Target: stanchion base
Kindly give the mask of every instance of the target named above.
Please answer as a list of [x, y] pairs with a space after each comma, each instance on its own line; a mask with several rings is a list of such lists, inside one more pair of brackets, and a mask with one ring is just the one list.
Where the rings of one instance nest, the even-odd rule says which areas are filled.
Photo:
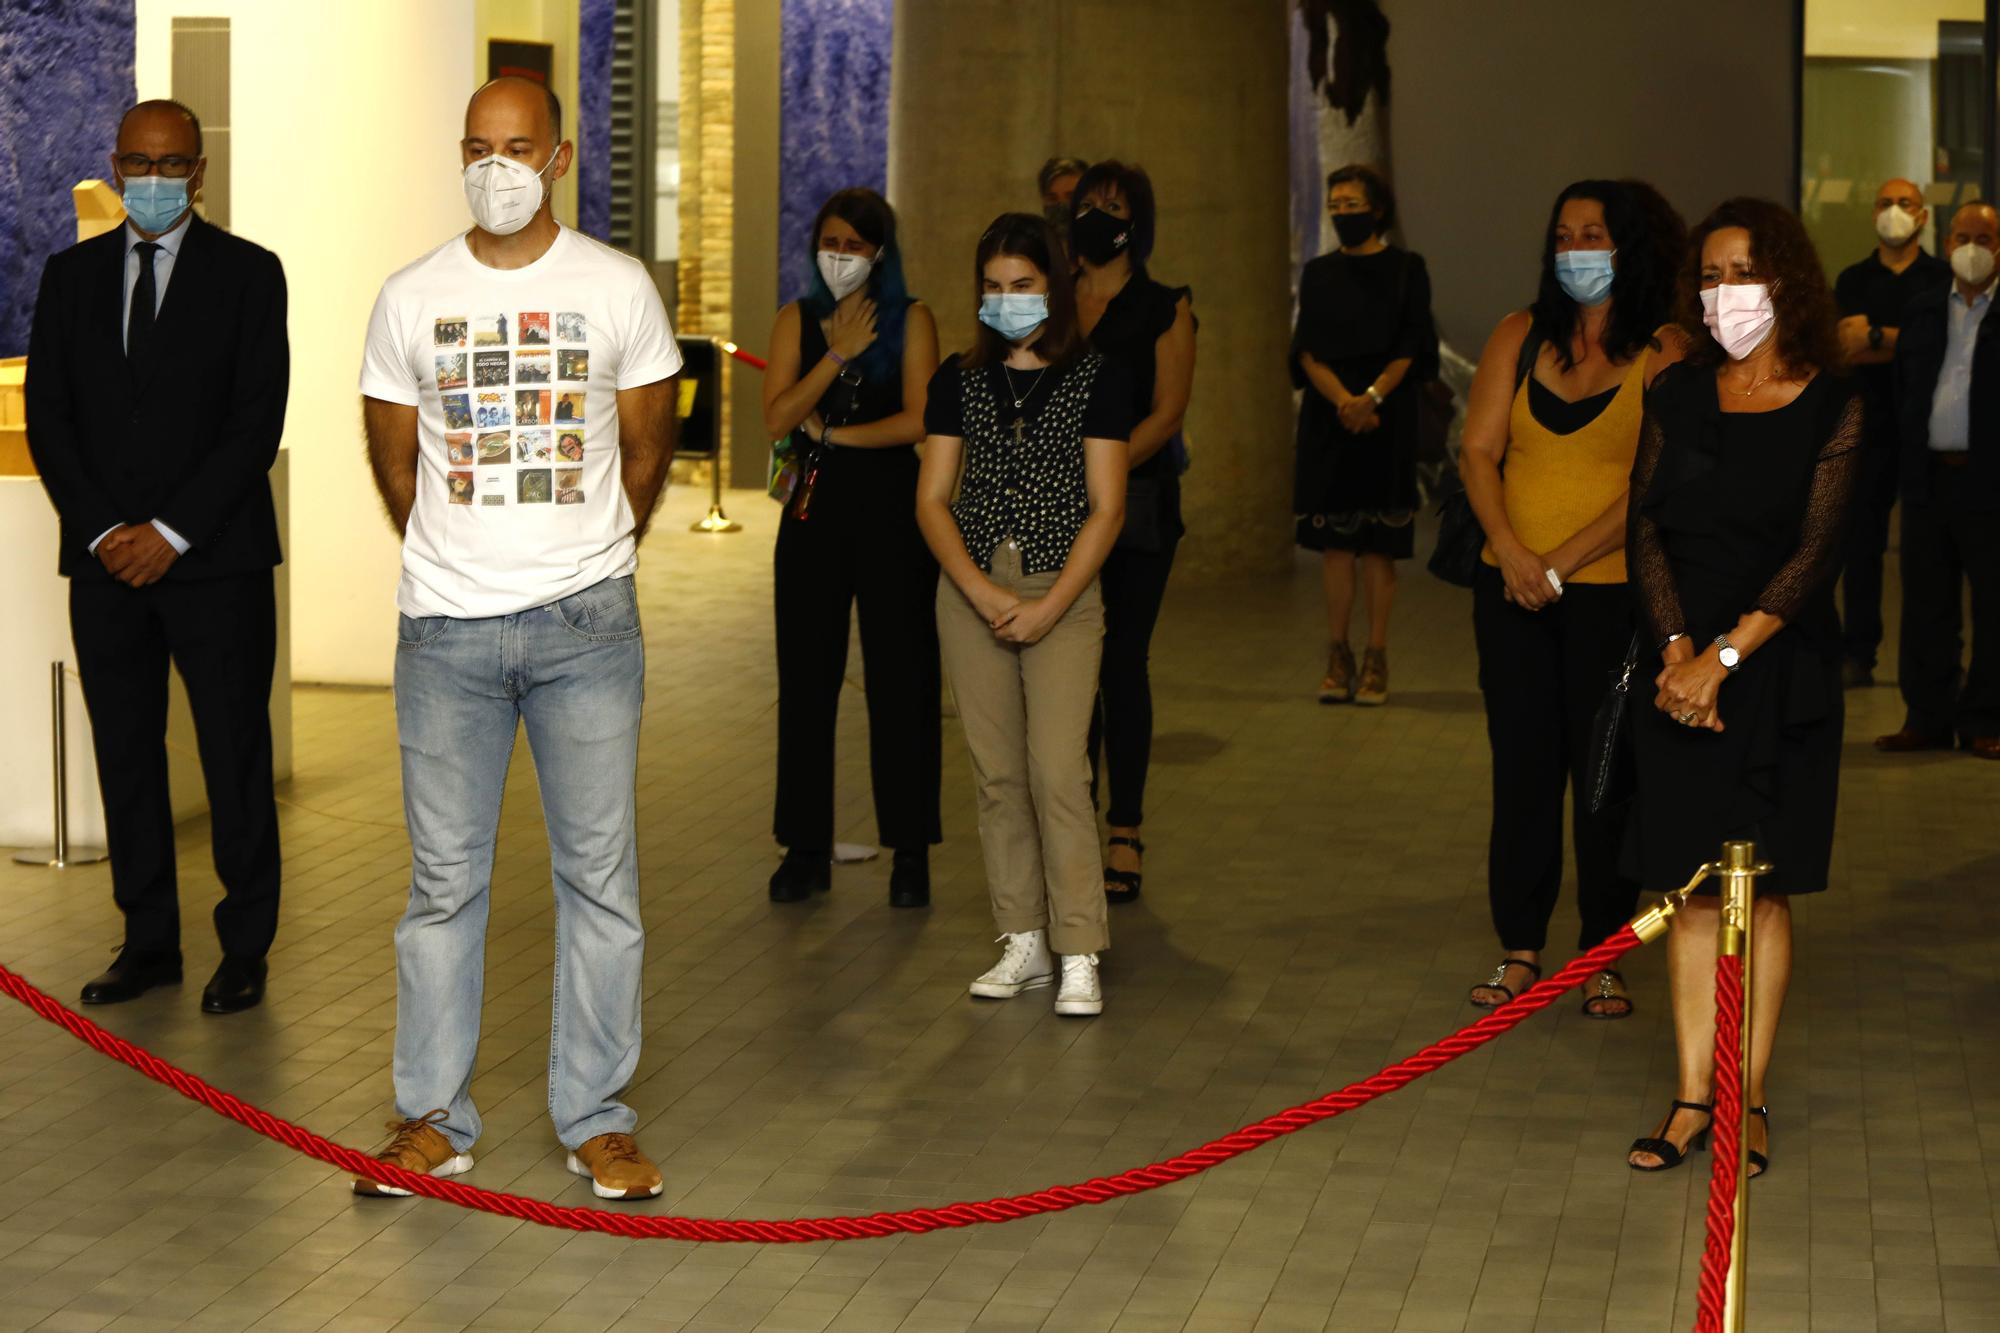
[[719, 504], [712, 504], [707, 515], [689, 528], [693, 532], [730, 533], [741, 531], [741, 525], [728, 519]]
[[55, 847], [28, 848], [17, 851], [11, 858], [14, 863], [24, 865], [59, 868], [100, 863], [108, 860], [108, 851], [102, 848], [83, 846], [72, 846], [67, 849], [67, 857], [59, 857]]

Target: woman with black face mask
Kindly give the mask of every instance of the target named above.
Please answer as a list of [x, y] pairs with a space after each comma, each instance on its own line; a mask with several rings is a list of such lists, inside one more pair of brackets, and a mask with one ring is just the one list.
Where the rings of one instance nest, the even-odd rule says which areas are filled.
[[[1365, 166], [1349, 165], [1329, 175], [1327, 204], [1339, 248], [1310, 262], [1303, 271], [1290, 366], [1295, 385], [1303, 390], [1297, 433], [1294, 497], [1297, 545], [1320, 553], [1331, 643], [1327, 669], [1316, 694], [1322, 704], [1382, 705], [1388, 698], [1387, 633], [1396, 584], [1395, 561], [1411, 558], [1416, 508], [1417, 384], [1436, 375], [1437, 349], [1426, 266], [1420, 255], [1391, 246], [1383, 238], [1394, 219], [1394, 197], [1383, 177]], [[1368, 640], [1358, 667], [1348, 637], [1358, 580], [1367, 593]]]
[[1141, 168], [1107, 160], [1090, 167], [1076, 184], [1069, 233], [1080, 326], [1094, 349], [1122, 371], [1130, 393], [1131, 436], [1124, 526], [1100, 573], [1105, 623], [1099, 694], [1090, 736], [1094, 783], [1107, 785], [1109, 847], [1103, 879], [1109, 902], [1129, 902], [1141, 894], [1143, 845], [1140, 832], [1153, 726], [1148, 660], [1149, 645], [1180, 535], [1179, 477], [1187, 462], [1179, 434], [1193, 382], [1196, 330], [1189, 289], [1153, 282], [1146, 269], [1154, 237], [1154, 197], [1149, 177]]

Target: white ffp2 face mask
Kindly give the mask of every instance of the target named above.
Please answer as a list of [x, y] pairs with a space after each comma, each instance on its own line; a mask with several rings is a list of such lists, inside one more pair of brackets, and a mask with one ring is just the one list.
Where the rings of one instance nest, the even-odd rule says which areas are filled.
[[510, 235], [524, 228], [541, 207], [547, 192], [543, 176], [555, 163], [555, 157], [539, 172], [516, 160], [493, 153], [466, 166], [463, 173], [464, 192], [476, 226], [494, 235]]
[[1969, 286], [1976, 288], [1983, 287], [1992, 276], [1995, 268], [1996, 258], [1993, 251], [1983, 246], [1969, 242], [1955, 248], [1951, 253], [1949, 262], [1954, 274]]
[[1898, 206], [1892, 206], [1877, 212], [1875, 219], [1875, 228], [1881, 240], [1890, 246], [1901, 246], [1916, 232], [1918, 225], [1915, 215]]
[[1770, 287], [1765, 284], [1724, 284], [1700, 291], [1705, 323], [1712, 335], [1732, 360], [1742, 360], [1763, 343], [1776, 322]]
[[874, 259], [863, 255], [825, 250], [819, 250], [815, 258], [819, 273], [836, 300], [843, 299], [866, 283], [874, 265]]

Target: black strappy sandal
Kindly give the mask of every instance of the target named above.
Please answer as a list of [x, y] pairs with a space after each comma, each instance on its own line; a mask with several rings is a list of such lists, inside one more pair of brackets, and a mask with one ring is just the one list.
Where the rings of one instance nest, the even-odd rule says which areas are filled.
[[1612, 989], [1612, 978], [1622, 987], [1625, 983], [1622, 974], [1614, 969], [1605, 969], [1596, 974], [1596, 989], [1594, 994], [1586, 996], [1581, 1011], [1586, 1018], [1599, 1021], [1611, 1021], [1629, 1017], [1634, 1012], [1634, 1005], [1628, 994], [1622, 994]]
[[[1496, 1009], [1518, 998], [1519, 992], [1504, 984], [1506, 969], [1510, 967], [1521, 967], [1529, 970], [1537, 982], [1541, 979], [1542, 971], [1538, 963], [1523, 959], [1504, 958], [1487, 981], [1476, 985], [1469, 990], [1468, 997], [1471, 1004], [1482, 1009]], [[1495, 1003], [1487, 1003], [1476, 997], [1476, 992], [1490, 989], [1504, 992], [1508, 999]]]
[[[1750, 1178], [1754, 1179], [1770, 1169], [1770, 1160], [1767, 1154], [1745, 1148], [1747, 1161], [1756, 1169], [1750, 1173]], [[1748, 1113], [1762, 1117], [1765, 1122], [1767, 1138], [1767, 1147], [1769, 1147], [1769, 1106], [1756, 1106], [1748, 1109]]]
[[[1117, 870], [1107, 866], [1102, 871], [1106, 898], [1108, 903], [1129, 903], [1140, 898], [1143, 877], [1141, 872]], [[1115, 835], [1108, 838], [1108, 845], [1128, 847], [1143, 858], [1145, 848], [1142, 839]]]
[[[1649, 1173], [1669, 1170], [1680, 1166], [1688, 1155], [1705, 1150], [1713, 1124], [1713, 1104], [1698, 1104], [1675, 1099], [1658, 1136], [1636, 1138], [1628, 1150], [1628, 1165], [1632, 1170]], [[1707, 1114], [1710, 1122], [1692, 1137], [1685, 1151], [1664, 1136], [1671, 1125], [1675, 1114], [1683, 1108]], [[1629, 1161], [1631, 1154], [1643, 1152], [1660, 1158], [1660, 1166], [1645, 1166]]]

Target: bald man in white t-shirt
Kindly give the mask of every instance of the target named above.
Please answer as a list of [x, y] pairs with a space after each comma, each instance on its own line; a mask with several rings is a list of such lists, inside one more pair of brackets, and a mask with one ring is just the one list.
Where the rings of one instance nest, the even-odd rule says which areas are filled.
[[[396, 933], [399, 990], [394, 1072], [398, 1126], [380, 1158], [440, 1177], [469, 1170], [481, 1123], [469, 1092], [479, 1033], [488, 896], [504, 784], [518, 723], [526, 725], [551, 846], [557, 948], [548, 1103], [570, 1167], [606, 1199], [656, 1197], [663, 1177], [634, 1141], [636, 1113], [618, 1099], [638, 1065], [643, 934], [638, 898], [635, 777], [645, 661], [633, 581], [638, 543], [660, 495], [673, 449], [679, 352], [658, 293], [641, 263], [557, 223], [548, 186], [573, 164], [556, 97], [542, 85], [509, 76], [482, 86], [467, 106], [463, 183], [475, 225], [389, 278], [371, 317], [360, 384], [370, 460], [388, 514], [404, 537], [395, 692], [413, 876], [408, 909]], [[563, 435], [580, 435], [582, 448], [556, 453], [550, 404], [569, 403]], [[408, 1192], [357, 1177], [357, 1194], [400, 1195]]]

